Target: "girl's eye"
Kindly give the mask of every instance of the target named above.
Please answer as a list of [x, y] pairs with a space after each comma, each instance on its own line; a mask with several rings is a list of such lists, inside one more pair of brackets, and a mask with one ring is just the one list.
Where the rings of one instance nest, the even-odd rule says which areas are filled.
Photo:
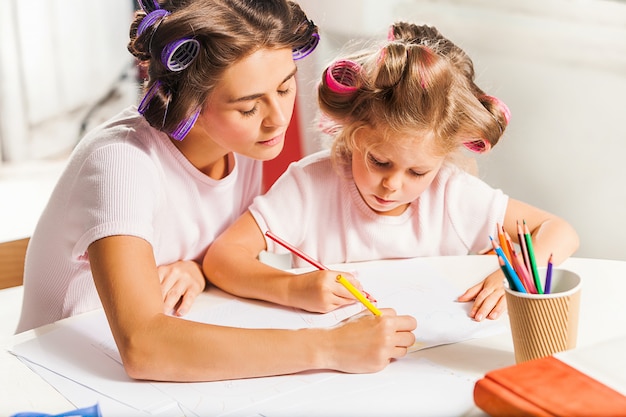
[[370, 155], [369, 153], [368, 158], [371, 164], [378, 167], [385, 167], [389, 166], [389, 163], [387, 162], [383, 162], [379, 160], [371, 154]]
[[426, 175], [426, 173], [420, 173], [413, 170], [409, 170], [410, 175], [414, 177], [422, 177]]

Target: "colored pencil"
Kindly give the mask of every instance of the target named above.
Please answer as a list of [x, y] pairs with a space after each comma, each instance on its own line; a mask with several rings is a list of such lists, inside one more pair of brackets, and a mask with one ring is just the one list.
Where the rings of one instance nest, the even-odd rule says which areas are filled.
[[506, 243], [506, 238], [504, 234], [504, 228], [502, 227], [497, 223], [496, 224], [497, 230], [497, 234], [500, 246], [508, 259], [511, 260], [511, 254]]
[[[268, 230], [265, 235], [288, 250], [307, 262], [314, 266], [320, 270], [328, 270], [329, 268], [319, 262], [290, 244], [274, 234]], [[373, 302], [377, 301], [368, 293], [363, 291], [367, 298]]]
[[529, 229], [525, 221], [523, 221], [524, 231], [524, 236], [525, 240], [531, 267], [530, 268], [535, 284], [538, 294], [543, 294], [543, 288], [541, 284], [541, 280], [538, 271], [533, 248], [532, 239]]
[[544, 293], [546, 294], [550, 294], [551, 288], [552, 271], [553, 267], [553, 261], [552, 263], [553, 254], [550, 254], [547, 265], [547, 269], [546, 273], [545, 284]]
[[506, 244], [508, 248], [511, 255], [510, 261], [514, 269], [518, 275], [523, 285], [528, 293], [537, 293], [534, 287], [532, 280], [528, 271], [524, 264], [518, 259], [518, 255], [516, 251], [513, 243], [509, 235], [505, 231], [505, 236]]
[[525, 239], [523, 232], [522, 227], [519, 222], [520, 221], [516, 221], [517, 227], [517, 232], [520, 248], [524, 262], [525, 265], [528, 271], [532, 270], [531, 269], [530, 261], [529, 259], [528, 252]]
[[526, 293], [526, 291], [517, 274], [513, 268], [504, 254], [502, 250], [495, 241], [491, 235], [490, 237], [491, 243], [498, 256], [500, 265], [503, 272], [509, 283], [511, 289], [519, 292]]
[[351, 293], [372, 313], [377, 316], [381, 316], [382, 315], [381, 311], [376, 308], [365, 296], [344, 277], [342, 275], [338, 275], [336, 280], [340, 283]]
[[314, 266], [320, 270], [328, 270], [328, 268], [311, 257], [285, 241], [280, 238], [274, 234], [270, 231], [266, 231], [265, 235], [287, 249], [302, 259]]

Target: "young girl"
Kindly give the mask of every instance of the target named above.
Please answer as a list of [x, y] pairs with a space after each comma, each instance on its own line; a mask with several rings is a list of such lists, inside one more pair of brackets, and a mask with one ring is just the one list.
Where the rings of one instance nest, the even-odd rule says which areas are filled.
[[[274, 269], [255, 260], [261, 251], [286, 252], [283, 248], [263, 235], [269, 231], [326, 265], [389, 258], [474, 254], [490, 247], [489, 236], [495, 234], [499, 223], [516, 240], [516, 221], [524, 219], [532, 233], [537, 262], [544, 265], [552, 251], [557, 264], [572, 254], [578, 247], [577, 234], [568, 223], [554, 215], [511, 198], [455, 165], [462, 148], [484, 153], [499, 142], [509, 120], [509, 109], [498, 99], [483, 92], [474, 82], [474, 68], [469, 57], [434, 28], [400, 22], [391, 27], [388, 40], [382, 45], [335, 62], [324, 71], [318, 91], [323, 123], [326, 131], [334, 135], [333, 149], [313, 154], [292, 165], [265, 195], [257, 198], [247, 212], [213, 243], [204, 260], [204, 271], [209, 280], [227, 291], [246, 297], [263, 299], [312, 311], [325, 312], [355, 301], [336, 280], [337, 272], [321, 270], [303, 274], [294, 280], [291, 273]], [[475, 300], [470, 315], [476, 320], [497, 318], [506, 308], [503, 293], [503, 273], [498, 269], [459, 297], [460, 302]], [[294, 258], [295, 267], [310, 266], [298, 258]]]
[[313, 51], [318, 41], [317, 28], [295, 3], [284, 0], [172, 0], [161, 2], [145, 0], [131, 27], [129, 49], [146, 67], [149, 75], [148, 88], [138, 107], [130, 107], [89, 134], [77, 145], [31, 239], [26, 262], [23, 309], [18, 332], [103, 306], [127, 373], [133, 378], [172, 381], [203, 381], [283, 374], [312, 369], [334, 369], [347, 372], [370, 372], [382, 369], [394, 358], [403, 356], [414, 340], [415, 319], [387, 311], [383, 321], [366, 315], [331, 329], [257, 330], [222, 327], [183, 320], [169, 314], [176, 303], [176, 314], [183, 314], [195, 296], [204, 289], [205, 281], [199, 263], [214, 238], [241, 215], [261, 189], [261, 161], [273, 158], [281, 151], [296, 96], [295, 61]]

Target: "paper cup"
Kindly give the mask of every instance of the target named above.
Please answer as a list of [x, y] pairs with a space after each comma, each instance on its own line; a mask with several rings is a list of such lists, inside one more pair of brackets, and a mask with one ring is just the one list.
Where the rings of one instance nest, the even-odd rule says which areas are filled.
[[[505, 286], [505, 294], [507, 303], [516, 363], [527, 361], [551, 355], [555, 353], [570, 349], [575, 348], [577, 340], [580, 298], [581, 290], [581, 279], [579, 275], [569, 270], [554, 268], [552, 272], [552, 282], [550, 294], [534, 294], [517, 292]], [[546, 268], [539, 268], [539, 274], [544, 280]]]

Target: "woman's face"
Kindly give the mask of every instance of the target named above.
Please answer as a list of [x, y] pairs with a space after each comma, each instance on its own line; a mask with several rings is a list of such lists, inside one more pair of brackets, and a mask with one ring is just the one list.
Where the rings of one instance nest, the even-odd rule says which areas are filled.
[[258, 160], [268, 160], [277, 156], [283, 148], [286, 130], [292, 116], [296, 94], [295, 66], [290, 48], [282, 49], [260, 49], [227, 69], [223, 77], [209, 96], [206, 104], [193, 129], [203, 129], [203, 135], [227, 152], [235, 152]]
[[[396, 216], [402, 214], [411, 202], [417, 199], [425, 189], [429, 187], [441, 167], [445, 157], [437, 154], [433, 150], [429, 137], [415, 134], [394, 138], [391, 146], [387, 145], [374, 146], [365, 154], [359, 149], [353, 150], [352, 161], [352, 170], [353, 178], [361, 196], [367, 205], [375, 212], [382, 215]], [[375, 130], [365, 126], [356, 132], [356, 143], [372, 144], [380, 141]]]

